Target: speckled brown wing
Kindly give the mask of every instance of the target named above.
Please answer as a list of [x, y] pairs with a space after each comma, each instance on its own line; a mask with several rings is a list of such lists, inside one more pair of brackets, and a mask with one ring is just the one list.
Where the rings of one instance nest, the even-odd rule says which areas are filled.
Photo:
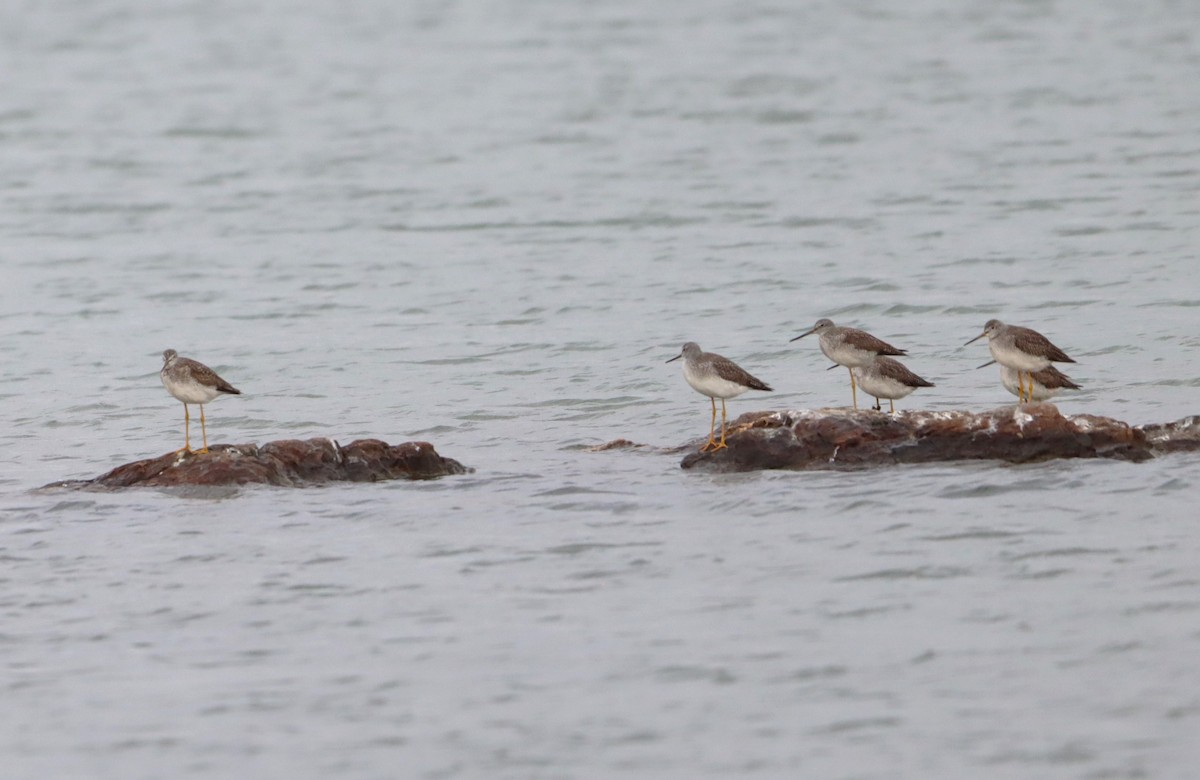
[[907, 355], [907, 350], [899, 349], [864, 331], [847, 327], [843, 337], [847, 342], [860, 349], [873, 352], [879, 355], [892, 355], [903, 356]]
[[908, 387], [933, 387], [934, 385], [913, 372], [900, 362], [886, 358], [880, 358], [875, 361], [876, 369], [879, 373]]
[[1040, 371], [1031, 373], [1033, 380], [1048, 389], [1081, 389], [1081, 386], [1057, 369], [1052, 366]]
[[219, 392], [231, 394], [241, 394], [241, 392], [223, 379], [207, 366], [197, 361], [187, 358], [178, 358], [175, 366], [184, 368], [196, 383], [215, 388]]
[[705, 353], [705, 362], [709, 363], [715, 373], [723, 379], [752, 389], [771, 392], [772, 388], [765, 383], [750, 374], [730, 360], [714, 353]]
[[1063, 362], [1072, 363], [1076, 362], [1044, 336], [1036, 331], [1024, 327], [1013, 326], [1012, 330], [1015, 347], [1025, 353], [1045, 358], [1053, 362]]

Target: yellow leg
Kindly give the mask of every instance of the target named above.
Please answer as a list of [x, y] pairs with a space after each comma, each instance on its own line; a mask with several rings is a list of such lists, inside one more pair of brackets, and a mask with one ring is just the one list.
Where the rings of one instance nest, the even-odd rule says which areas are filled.
[[710, 398], [712, 406], [712, 417], [710, 423], [710, 434], [708, 440], [699, 450], [703, 452], [711, 449], [715, 449], [717, 444], [714, 438], [716, 411], [715, 398]]
[[175, 451], [176, 454], [183, 453], [188, 453], [192, 452], [190, 445], [190, 418], [189, 416], [188, 405], [184, 402], [185, 412], [185, 447]]
[[715, 450], [725, 448], [727, 448], [726, 439], [726, 408], [725, 399], [722, 399], [722, 434], [720, 442], [713, 448]]
[[848, 368], [850, 375], [852, 391], [852, 398], [853, 406], [854, 410], [857, 410], [856, 389], [856, 384], [852, 370]]
[[890, 412], [893, 416], [895, 413], [894, 405], [894, 401], [893, 399], [889, 399]]
[[207, 453], [208, 451], [206, 435], [206, 430], [203, 404], [200, 405], [202, 428], [203, 446], [199, 453]]

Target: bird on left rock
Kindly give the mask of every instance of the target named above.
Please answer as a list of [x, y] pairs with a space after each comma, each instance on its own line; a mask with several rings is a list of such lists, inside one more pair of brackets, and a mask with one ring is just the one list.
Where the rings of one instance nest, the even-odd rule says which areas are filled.
[[203, 447], [197, 453], [208, 453], [204, 409], [204, 405], [224, 394], [241, 394], [241, 391], [231, 385], [209, 367], [195, 360], [181, 356], [173, 349], [166, 349], [163, 354], [163, 366], [160, 372], [161, 381], [168, 392], [175, 398], [183, 403], [185, 408], [185, 447], [176, 452], [193, 452], [190, 446], [190, 418], [188, 404], [200, 405]]

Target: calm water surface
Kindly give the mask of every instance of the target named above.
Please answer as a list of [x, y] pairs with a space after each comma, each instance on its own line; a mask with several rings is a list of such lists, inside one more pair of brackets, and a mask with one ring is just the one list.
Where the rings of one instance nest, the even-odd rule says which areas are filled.
[[[1061, 399], [1062, 410], [1157, 423], [1200, 412], [1200, 291], [1196, 262], [1200, 167], [1200, 5], [1170, 2], [599, 2], [84, 4], [0, 5], [0, 353], [5, 381], [0, 389], [0, 737], [6, 777], [689, 778], [1192, 778], [1200, 753], [1200, 531], [1195, 514], [1200, 458], [1184, 454], [1146, 463], [965, 464], [850, 473], [688, 474], [661, 450], [703, 435], [709, 407], [665, 361], [688, 339], [733, 358], [777, 390], [730, 402], [732, 412], [847, 404], [845, 372], [829, 372], [812, 339], [787, 343], [820, 316], [866, 328], [912, 353], [907, 365], [937, 384], [901, 405], [979, 411], [1010, 403], [982, 344], [961, 347], [991, 316], [1036, 326], [1080, 361], [1069, 373], [1086, 388]], [[207, 408], [215, 443], [319, 436], [429, 441], [477, 471], [443, 481], [183, 495], [152, 491], [105, 494], [34, 490], [180, 446], [181, 411], [157, 380], [166, 347], [209, 363], [244, 392]], [[652, 446], [638, 451], [587, 451], [619, 436]]]

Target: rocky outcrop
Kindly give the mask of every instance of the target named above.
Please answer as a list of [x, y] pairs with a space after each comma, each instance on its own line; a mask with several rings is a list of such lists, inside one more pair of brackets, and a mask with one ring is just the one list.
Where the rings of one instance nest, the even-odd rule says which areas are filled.
[[1063, 416], [1052, 403], [1032, 403], [977, 413], [961, 411], [903, 411], [894, 416], [874, 411], [823, 410], [744, 414], [732, 423], [727, 448], [714, 452], [693, 451], [683, 458], [681, 468], [725, 472], [771, 469], [845, 469], [894, 464], [973, 460], [994, 460], [1023, 463], [1062, 458], [1109, 458], [1140, 462], [1165, 452], [1200, 449], [1200, 417], [1189, 417], [1174, 423], [1138, 427], [1110, 418], [1088, 415]]
[[1168, 452], [1200, 450], [1200, 416], [1193, 415], [1171, 423], [1143, 425], [1138, 427], [1145, 435], [1152, 448], [1156, 452]]
[[208, 453], [170, 453], [154, 458], [128, 463], [92, 480], [56, 484], [48, 487], [95, 487], [104, 488], [243, 485], [308, 486], [338, 481], [369, 482], [397, 479], [425, 479], [467, 473], [468, 469], [455, 460], [441, 457], [428, 442], [408, 442], [396, 445], [373, 439], [357, 440], [344, 447], [324, 437], [306, 440], [281, 440], [260, 446], [251, 444], [213, 446]]

